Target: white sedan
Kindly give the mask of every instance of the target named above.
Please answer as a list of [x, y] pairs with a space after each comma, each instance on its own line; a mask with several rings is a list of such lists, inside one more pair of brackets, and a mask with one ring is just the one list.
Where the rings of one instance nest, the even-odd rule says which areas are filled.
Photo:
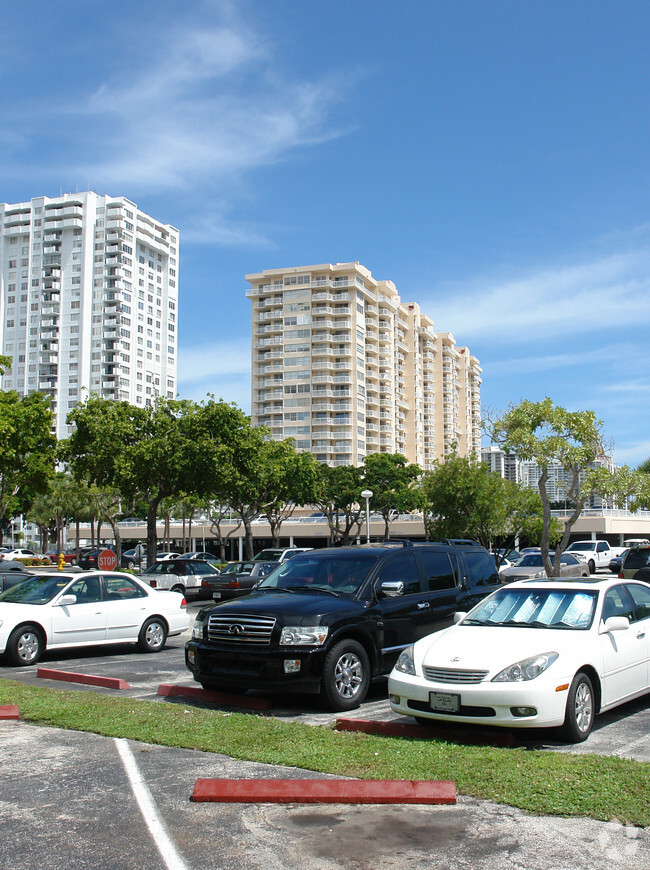
[[0, 650], [13, 665], [31, 665], [39, 660], [44, 650], [118, 643], [135, 643], [144, 652], [158, 652], [164, 647], [167, 637], [181, 634], [190, 626], [185, 599], [180, 593], [155, 590], [127, 573], [94, 571], [82, 574], [60, 573], [34, 576], [0, 594]]
[[515, 727], [563, 727], [564, 737], [571, 742], [585, 741], [593, 726], [594, 716], [650, 691], [650, 583], [595, 578], [589, 579], [517, 581], [491, 594], [467, 614], [456, 614], [456, 625], [424, 638], [402, 652], [389, 678], [388, 691], [392, 711], [415, 718], [420, 724], [432, 724], [431, 720]]

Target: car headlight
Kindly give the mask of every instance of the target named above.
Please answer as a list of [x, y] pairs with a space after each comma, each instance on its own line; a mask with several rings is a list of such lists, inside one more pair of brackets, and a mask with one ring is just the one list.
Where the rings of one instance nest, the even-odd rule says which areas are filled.
[[197, 617], [194, 622], [191, 635], [192, 639], [196, 639], [199, 640], [203, 639], [203, 635], [204, 621]]
[[547, 576], [546, 571], [547, 570], [543, 569], [534, 574], [534, 579], [545, 579]]
[[558, 652], [549, 652], [519, 661], [509, 666], [503, 670], [493, 678], [492, 682], [510, 682], [529, 681], [534, 679], [546, 670], [558, 657]]
[[401, 673], [412, 675], [416, 675], [413, 657], [413, 646], [411, 645], [401, 652], [395, 666], [395, 670]]
[[312, 626], [286, 626], [282, 629], [280, 641], [280, 645], [322, 645], [328, 637], [328, 626], [314, 625]]

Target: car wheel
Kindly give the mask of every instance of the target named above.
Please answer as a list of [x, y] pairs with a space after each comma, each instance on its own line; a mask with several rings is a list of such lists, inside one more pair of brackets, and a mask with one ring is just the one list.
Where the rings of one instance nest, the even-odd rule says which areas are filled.
[[589, 560], [588, 563], [589, 573], [591, 574], [595, 574], [596, 568], [595, 563], [593, 560]]
[[178, 592], [185, 596], [185, 590], [184, 586], [177, 584], [173, 586], [172, 586], [170, 591], [174, 592]]
[[595, 712], [595, 696], [591, 680], [584, 672], [579, 672], [575, 677], [569, 690], [563, 729], [564, 736], [569, 742], [578, 743], [587, 739], [593, 727]]
[[78, 562], [76, 558], [74, 556], [70, 561], [70, 565], [73, 566], [77, 566]]
[[45, 645], [41, 631], [36, 626], [27, 624], [15, 629], [11, 634], [7, 642], [6, 651], [7, 656], [12, 665], [18, 666], [31, 665], [36, 663], [41, 657]]
[[126, 566], [128, 570], [134, 570], [136, 566], [135, 567], [135, 562], [131, 560], [128, 560]]
[[328, 708], [334, 711], [345, 711], [355, 709], [365, 698], [370, 680], [368, 655], [362, 645], [355, 641], [349, 640], [343, 640], [333, 646], [326, 657], [323, 671], [321, 695]]
[[154, 617], [145, 621], [140, 631], [137, 644], [139, 648], [142, 652], [151, 653], [159, 652], [164, 647], [167, 636], [167, 628], [162, 618]]

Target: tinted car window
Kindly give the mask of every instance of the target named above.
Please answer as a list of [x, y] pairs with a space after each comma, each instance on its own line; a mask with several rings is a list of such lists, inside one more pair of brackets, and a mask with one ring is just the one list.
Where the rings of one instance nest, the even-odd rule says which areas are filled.
[[418, 557], [420, 564], [423, 578], [423, 582], [425, 590], [430, 591], [453, 588], [457, 585], [456, 578], [448, 554], [443, 552], [429, 551], [423, 551], [418, 553]]
[[215, 574], [219, 573], [208, 563], [206, 562], [197, 562], [193, 564], [193, 570], [195, 575]]
[[473, 586], [482, 586], [495, 585], [499, 583], [499, 578], [494, 559], [486, 552], [473, 552], [468, 549], [463, 552], [464, 557], [467, 568], [468, 582]]
[[106, 591], [108, 600], [126, 600], [139, 597], [146, 597], [146, 593], [142, 590], [126, 576], [117, 574], [114, 576], [105, 576]]
[[392, 556], [383, 563], [380, 568], [378, 580], [379, 586], [382, 582], [389, 581], [401, 581], [404, 585], [404, 595], [420, 593], [421, 587], [414, 554], [409, 550], [405, 550]]
[[628, 618], [631, 623], [634, 619], [634, 614], [628, 598], [622, 586], [618, 586], [611, 589], [606, 593], [603, 607], [602, 616], [603, 621], [612, 616], [620, 616]]
[[646, 548], [632, 548], [626, 556], [623, 567], [626, 570], [632, 570], [644, 568], [650, 566], [650, 549]]
[[638, 619], [645, 619], [650, 617], [650, 589], [639, 584], [628, 584], [627, 589], [633, 600], [637, 610]]

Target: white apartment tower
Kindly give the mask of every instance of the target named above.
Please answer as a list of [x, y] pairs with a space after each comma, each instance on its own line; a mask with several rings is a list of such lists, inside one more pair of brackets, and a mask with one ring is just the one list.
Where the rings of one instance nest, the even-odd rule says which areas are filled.
[[51, 396], [58, 438], [70, 433], [65, 421], [69, 411], [89, 393], [142, 406], [149, 404], [156, 395], [175, 397], [177, 380], [178, 230], [144, 214], [129, 199], [87, 192], [50, 198], [42, 196], [23, 203], [0, 205], [0, 352], [13, 358], [12, 367], [1, 380], [2, 388], [26, 394], [38, 391]]
[[433, 323], [414, 303], [403, 304], [392, 281], [375, 281], [370, 271], [357, 262], [269, 270], [245, 276], [252, 286], [247, 292], [252, 302], [252, 423], [267, 426], [275, 439], [294, 437], [298, 448], [311, 451], [319, 461], [332, 465], [358, 465], [372, 452], [399, 453], [426, 469], [455, 449], [462, 455], [480, 455], [480, 364], [466, 347], [457, 347], [451, 333], [435, 333]]

